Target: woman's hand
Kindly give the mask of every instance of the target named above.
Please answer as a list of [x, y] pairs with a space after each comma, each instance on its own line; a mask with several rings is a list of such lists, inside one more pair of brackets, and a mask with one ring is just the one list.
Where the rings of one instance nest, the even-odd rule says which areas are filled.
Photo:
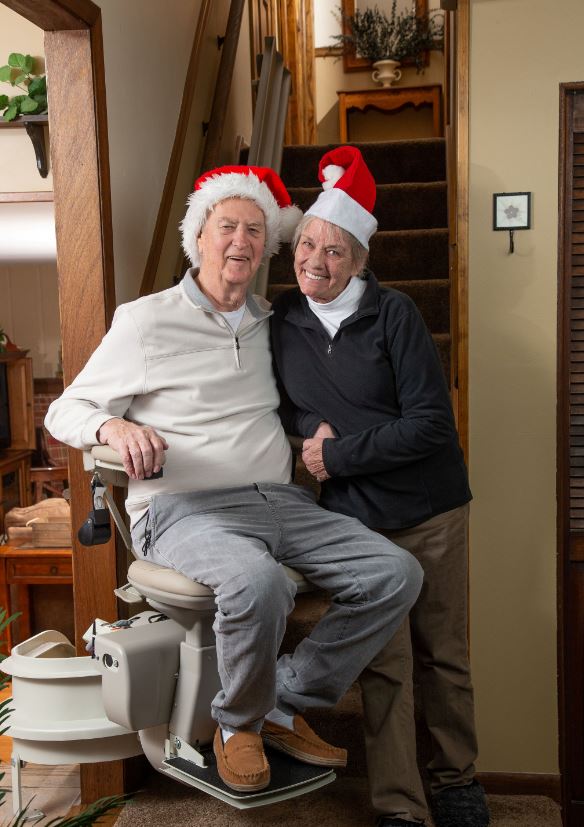
[[104, 423], [98, 431], [97, 436], [100, 443], [109, 445], [120, 454], [123, 462], [124, 468], [130, 479], [144, 479], [159, 471], [164, 462], [164, 451], [169, 448], [166, 440], [157, 434], [153, 428], [146, 426], [141, 426], [120, 418], [112, 418]]
[[330, 476], [327, 472], [324, 465], [322, 452], [323, 438], [319, 437], [314, 437], [303, 442], [302, 459], [309, 473], [317, 479], [317, 481], [322, 482], [330, 478]]
[[313, 438], [318, 438], [322, 439], [327, 438], [337, 438], [332, 428], [328, 422], [322, 421], [313, 435]]

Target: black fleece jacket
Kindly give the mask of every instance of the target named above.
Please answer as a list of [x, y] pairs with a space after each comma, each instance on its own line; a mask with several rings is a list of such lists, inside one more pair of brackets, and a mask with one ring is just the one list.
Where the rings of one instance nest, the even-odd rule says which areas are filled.
[[320, 502], [325, 508], [358, 518], [372, 528], [397, 529], [411, 527], [471, 500], [467, 473], [457, 436], [448, 389], [435, 345], [412, 299], [397, 290], [380, 288], [372, 273], [356, 313], [344, 320], [332, 341], [298, 289], [285, 292], [276, 299], [271, 320], [273, 356], [281, 395], [280, 413], [286, 432], [310, 438], [322, 420], [330, 423], [338, 438], [323, 440], [323, 461], [331, 478], [322, 485]]

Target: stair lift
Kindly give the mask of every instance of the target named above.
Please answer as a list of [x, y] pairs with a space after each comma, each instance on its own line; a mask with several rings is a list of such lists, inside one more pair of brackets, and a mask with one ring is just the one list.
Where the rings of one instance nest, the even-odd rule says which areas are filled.
[[[141, 746], [150, 764], [157, 770], [186, 785], [198, 788], [240, 809], [262, 806], [310, 792], [333, 781], [336, 776], [330, 768], [307, 765], [267, 747], [266, 751], [271, 768], [271, 784], [263, 791], [252, 793], [236, 792], [223, 784], [217, 772], [211, 744], [216, 725], [211, 716], [211, 702], [220, 687], [217, 665], [214, 633], [212, 627], [216, 609], [213, 591], [177, 572], [138, 558], [130, 564], [127, 584], [115, 591], [119, 598], [135, 607], [145, 599], [153, 611], [141, 612], [129, 621], [119, 621], [114, 632], [108, 623], [99, 628], [94, 624], [91, 643], [101, 679], [102, 699], [107, 719], [128, 730], [137, 731]], [[83, 456], [85, 468], [92, 473], [93, 510], [80, 532], [80, 541], [105, 542], [109, 535], [109, 511], [128, 550], [134, 553], [128, 529], [108, 489], [108, 485], [126, 486], [128, 481], [119, 455], [107, 446], [97, 446]], [[299, 594], [314, 588], [297, 572], [287, 567], [287, 574], [295, 581]], [[103, 628], [111, 633], [100, 634]]]

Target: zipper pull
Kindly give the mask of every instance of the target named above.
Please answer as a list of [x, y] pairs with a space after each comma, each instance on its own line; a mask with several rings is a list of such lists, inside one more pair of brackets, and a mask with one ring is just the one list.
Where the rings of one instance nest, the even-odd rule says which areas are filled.
[[329, 343], [327, 349], [327, 355], [330, 356], [331, 356], [332, 352], [332, 343]]
[[239, 342], [237, 336], [235, 336], [234, 339], [234, 347], [236, 363], [238, 368], [241, 369], [240, 355], [239, 350], [240, 352], [240, 347]]

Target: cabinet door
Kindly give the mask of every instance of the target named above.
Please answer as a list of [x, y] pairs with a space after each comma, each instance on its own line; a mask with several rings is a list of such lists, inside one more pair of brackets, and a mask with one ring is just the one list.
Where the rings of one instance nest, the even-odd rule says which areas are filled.
[[33, 383], [32, 360], [29, 356], [7, 361], [7, 375], [11, 436], [11, 448], [14, 450], [35, 449], [35, 433], [33, 403]]

